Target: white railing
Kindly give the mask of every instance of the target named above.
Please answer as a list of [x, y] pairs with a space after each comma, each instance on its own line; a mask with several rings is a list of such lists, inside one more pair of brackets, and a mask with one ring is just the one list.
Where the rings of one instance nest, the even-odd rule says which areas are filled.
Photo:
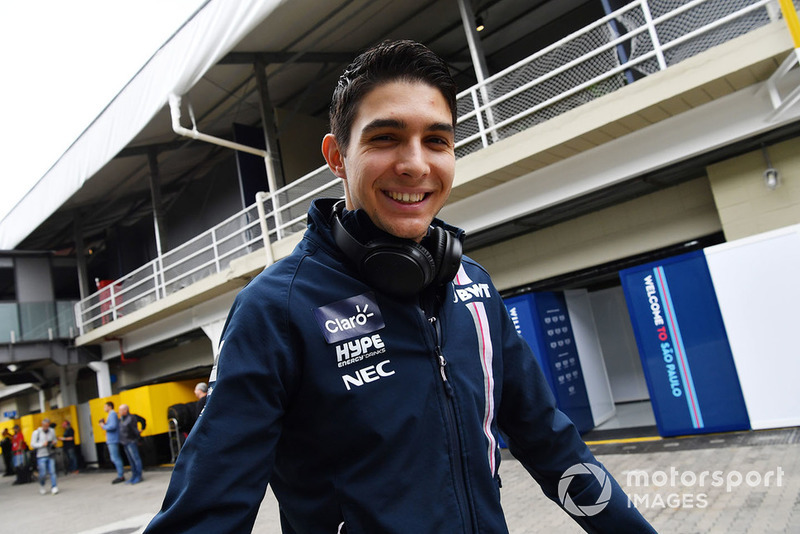
[[[462, 157], [654, 73], [775, 20], [780, 14], [775, 0], [699, 0], [680, 2], [673, 0], [635, 0], [620, 9], [460, 93], [457, 98], [456, 156]], [[267, 238], [270, 243], [304, 230], [307, 210], [312, 200], [320, 196], [343, 196], [342, 182], [324, 166], [267, 196], [261, 207], [267, 221], [259, 220], [257, 204], [253, 204], [191, 240], [169, 251], [133, 272], [104, 286], [75, 306], [76, 323], [83, 334], [165, 297], [208, 276], [227, 269], [231, 260], [262, 248], [265, 241], [262, 228], [267, 227]]]
[[[263, 248], [265, 243], [257, 205], [253, 204], [199, 235], [115, 281], [105, 281], [98, 291], [75, 305], [75, 314], [81, 335], [163, 298], [211, 275], [227, 269], [232, 260]], [[312, 200], [319, 196], [343, 196], [342, 183], [327, 168], [323, 167], [280, 189], [265, 202], [267, 238], [272, 242], [303, 229], [308, 208]], [[279, 198], [279, 211], [272, 210], [272, 199]]]

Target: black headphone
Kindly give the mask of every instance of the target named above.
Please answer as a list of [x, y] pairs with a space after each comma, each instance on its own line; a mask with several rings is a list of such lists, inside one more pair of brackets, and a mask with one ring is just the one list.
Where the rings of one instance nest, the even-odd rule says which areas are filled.
[[427, 247], [407, 239], [388, 237], [378, 239], [362, 244], [345, 229], [341, 222], [341, 216], [345, 201], [339, 201], [334, 206], [332, 212], [332, 232], [337, 245], [357, 266], [361, 275], [369, 285], [383, 292], [396, 296], [413, 296], [431, 284], [437, 286], [447, 283], [455, 277], [460, 266], [462, 253], [462, 243], [455, 235], [441, 227], [433, 226], [426, 240], [430, 242]]

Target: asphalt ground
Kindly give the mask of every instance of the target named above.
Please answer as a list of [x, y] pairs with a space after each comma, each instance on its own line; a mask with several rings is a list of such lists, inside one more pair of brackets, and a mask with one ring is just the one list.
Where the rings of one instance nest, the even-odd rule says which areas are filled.
[[[637, 507], [660, 533], [800, 533], [800, 428], [742, 432], [664, 439], [653, 436], [648, 429], [640, 429], [634, 437], [613, 432], [588, 434], [584, 437], [598, 458], [618, 480]], [[111, 485], [114, 474], [111, 470], [91, 470], [69, 475], [59, 474], [59, 495], [40, 495], [38, 483], [12, 485], [14, 477], [0, 477], [0, 532], [51, 534], [135, 534], [140, 532], [160, 507], [171, 473], [171, 466], [145, 468], [144, 483]], [[504, 451], [500, 472], [503, 484], [501, 495], [510, 531], [514, 534], [547, 532], [582, 533], [569, 514], [543, 496], [542, 492], [517, 461]], [[268, 490], [252, 532], [268, 534], [280, 534], [276, 501]]]

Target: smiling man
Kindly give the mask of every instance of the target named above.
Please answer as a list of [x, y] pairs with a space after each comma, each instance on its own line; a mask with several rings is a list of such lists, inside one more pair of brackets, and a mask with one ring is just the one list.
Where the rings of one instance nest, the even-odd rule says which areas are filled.
[[438, 89], [421, 81], [399, 80], [384, 83], [369, 91], [362, 99], [351, 128], [353, 135], [340, 140], [333, 134], [325, 135], [322, 147], [324, 155], [333, 173], [344, 180], [347, 210], [363, 209], [379, 229], [394, 236], [420, 242], [427, 233], [431, 222], [447, 200], [452, 186], [455, 167], [453, 123], [449, 105], [444, 96]]
[[321, 199], [311, 204], [306, 235], [291, 255], [262, 272], [237, 296], [224, 330], [206, 407], [182, 449], [162, 509], [145, 532], [249, 533], [268, 483], [280, 502], [281, 526], [285, 533], [401, 533], [405, 534], [506, 533], [507, 528], [500, 502], [499, 431], [506, 433], [511, 449], [550, 498], [572, 510], [578, 523], [589, 532], [642, 533], [654, 532], [588, 450], [569, 419], [558, 410], [534, 355], [517, 333], [487, 272], [462, 254], [463, 232], [435, 218], [449, 196], [454, 176], [455, 86], [445, 63], [424, 46], [407, 40], [382, 43], [356, 58], [340, 78], [331, 103], [331, 133], [324, 138], [321, 149], [332, 172], [344, 181], [345, 200]]

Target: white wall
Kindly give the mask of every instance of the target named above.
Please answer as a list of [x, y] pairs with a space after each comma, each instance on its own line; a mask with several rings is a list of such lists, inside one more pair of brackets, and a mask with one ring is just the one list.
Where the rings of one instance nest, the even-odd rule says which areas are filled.
[[469, 256], [482, 264], [491, 275], [496, 286], [501, 290], [515, 287], [683, 242], [720, 231], [721, 227], [708, 179], [701, 178], [650, 194], [549, 227], [470, 252]]
[[593, 310], [613, 397], [614, 403], [644, 400], [650, 399], [642, 366], [622, 288], [616, 287], [590, 293], [590, 298]]
[[588, 291], [584, 290], [570, 290], [564, 292], [573, 333], [590, 405], [592, 416], [595, 426], [599, 425], [614, 416], [616, 412], [612, 393], [609, 381]]
[[800, 425], [800, 388], [797, 381], [800, 376], [800, 354], [797, 347], [798, 316], [797, 309], [800, 298], [800, 224], [778, 230], [708, 248], [705, 252], [728, 337], [751, 424], [752, 429], [775, 428]]

